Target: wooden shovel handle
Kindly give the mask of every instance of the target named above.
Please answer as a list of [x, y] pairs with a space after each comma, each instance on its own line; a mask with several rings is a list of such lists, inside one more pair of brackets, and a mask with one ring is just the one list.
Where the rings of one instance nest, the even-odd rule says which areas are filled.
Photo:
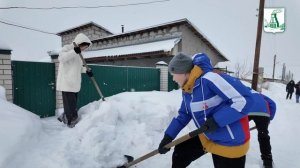
[[[105, 101], [105, 99], [99, 87], [99, 86], [96, 81], [94, 77], [93, 76], [91, 77], [90, 78], [96, 89], [102, 100]], [[87, 69], [90, 69], [88, 66], [81, 53], [79, 53], [79, 55], [84, 65]], [[75, 47], [79, 47], [78, 46], [74, 41], [73, 44]]]
[[[166, 148], [170, 148], [188, 140], [200, 134], [204, 133], [207, 129], [207, 127], [202, 127], [200, 128], [195, 130], [177, 139], [166, 145], [165, 146]], [[128, 168], [132, 166], [155, 155], [159, 153], [158, 150], [159, 149], [156, 149], [149, 153], [145, 154], [145, 155], [140, 157], [136, 159], [131, 162], [125, 164], [124, 167]], [[255, 129], [256, 129], [255, 125], [254, 127], [251, 127], [250, 130], [251, 131]]]
[[[199, 134], [203, 133], [207, 128], [206, 127], [202, 127], [200, 128], [195, 130], [177, 139], [166, 145], [165, 146], [166, 148], [170, 148], [177, 145], [194, 137], [198, 135]], [[149, 153], [134, 160], [133, 161], [126, 164], [124, 166], [127, 168], [138, 163], [151, 157], [159, 153], [158, 150], [159, 149], [156, 149]]]

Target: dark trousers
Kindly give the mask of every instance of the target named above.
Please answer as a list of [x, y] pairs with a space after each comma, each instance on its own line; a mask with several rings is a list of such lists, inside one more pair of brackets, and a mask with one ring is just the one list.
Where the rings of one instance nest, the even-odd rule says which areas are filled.
[[[185, 168], [193, 161], [197, 159], [206, 153], [203, 149], [203, 147], [198, 136], [195, 137], [190, 139], [178, 145], [176, 145], [173, 153], [172, 160], [172, 168]], [[244, 156], [240, 158], [236, 158], [232, 159], [233, 158], [227, 158], [220, 156], [212, 154], [213, 161], [214, 165], [215, 168], [244, 168], [245, 166], [246, 156]]]
[[272, 162], [272, 156], [271, 149], [270, 138], [268, 128], [270, 120], [270, 118], [269, 117], [261, 116], [249, 116], [249, 121], [252, 120], [253, 120], [256, 126], [258, 133], [258, 139], [260, 148], [261, 156], [262, 160], [264, 161], [268, 161]]
[[286, 99], [289, 99], [287, 98], [291, 99], [292, 97], [293, 92], [287, 92]]
[[78, 117], [77, 108], [77, 93], [71, 92], [62, 92], [63, 102], [64, 108], [64, 112], [68, 121], [68, 125], [70, 125], [71, 121], [77, 118]]

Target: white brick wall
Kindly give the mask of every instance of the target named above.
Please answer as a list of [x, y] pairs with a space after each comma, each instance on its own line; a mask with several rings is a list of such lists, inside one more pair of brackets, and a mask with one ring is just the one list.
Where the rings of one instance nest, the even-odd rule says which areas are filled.
[[6, 97], [8, 101], [13, 102], [13, 97], [12, 92], [13, 94], [12, 87], [12, 79], [11, 62], [11, 56], [9, 55], [0, 54], [0, 85], [4, 87], [6, 91]]
[[[56, 91], [56, 109], [63, 108], [63, 107], [62, 92], [58, 91]], [[52, 59], [52, 62], [56, 63], [55, 64], [55, 81], [56, 81], [58, 70], [58, 68], [59, 64], [58, 59]]]
[[168, 65], [166, 64], [156, 64], [156, 68], [160, 69], [160, 91], [168, 91]]
[[87, 36], [88, 36], [91, 41], [110, 35], [111, 34], [109, 34], [103, 30], [97, 27], [93, 26], [88, 26], [90, 27], [83, 28], [73, 32], [66, 35], [62, 35], [62, 46], [66, 45], [67, 44], [71, 44], [74, 39], [78, 33], [83, 33]]

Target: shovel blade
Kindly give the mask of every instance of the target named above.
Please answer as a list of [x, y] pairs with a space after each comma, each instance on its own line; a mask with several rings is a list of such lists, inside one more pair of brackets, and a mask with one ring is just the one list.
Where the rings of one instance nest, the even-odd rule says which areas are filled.
[[132, 162], [134, 159], [135, 158], [129, 155], [125, 155], [123, 156], [127, 159], [127, 163], [126, 163], [121, 166], [116, 167], [118, 168], [127, 168], [126, 164]]

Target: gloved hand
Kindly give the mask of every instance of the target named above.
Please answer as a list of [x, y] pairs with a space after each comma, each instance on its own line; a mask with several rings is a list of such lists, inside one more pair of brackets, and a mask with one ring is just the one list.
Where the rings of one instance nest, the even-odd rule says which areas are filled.
[[206, 129], [205, 133], [211, 133], [217, 130], [219, 127], [213, 117], [209, 118], [208, 118], [202, 126], [202, 127], [206, 127]]
[[82, 53], [81, 52], [81, 50], [79, 46], [75, 47], [74, 46], [74, 51], [78, 54]]
[[86, 72], [86, 73], [89, 77], [93, 77], [93, 73], [91, 69], [87, 69]]
[[164, 148], [164, 146], [170, 143], [171, 141], [172, 143], [173, 137], [172, 139], [169, 135], [165, 134], [163, 139], [161, 141], [158, 148], [158, 152], [161, 154], [164, 154], [168, 152], [169, 150], [170, 152], [170, 148]]

